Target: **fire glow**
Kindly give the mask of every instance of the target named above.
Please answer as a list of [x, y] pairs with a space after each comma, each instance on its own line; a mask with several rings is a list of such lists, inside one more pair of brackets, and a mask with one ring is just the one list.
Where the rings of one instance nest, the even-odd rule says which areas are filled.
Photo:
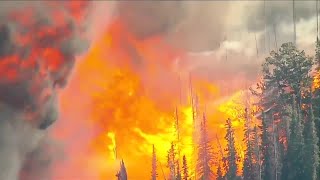
[[[151, 40], [139, 41], [122, 29], [118, 21], [110, 27], [99, 41], [94, 43], [84, 59], [79, 62], [73, 78], [70, 83], [71, 88], [66, 88], [61, 97], [62, 112], [69, 110], [74, 111], [72, 107], [73, 103], [81, 103], [80, 100], [73, 100], [71, 104], [69, 98], [76, 87], [82, 94], [81, 95], [92, 99], [88, 105], [88, 117], [86, 121], [96, 130], [95, 135], [90, 140], [90, 153], [83, 157], [78, 157], [77, 162], [85, 162], [74, 165], [81, 169], [89, 162], [90, 170], [97, 178], [114, 178], [121, 159], [125, 160], [128, 174], [130, 179], [146, 179], [150, 178], [151, 165], [152, 145], [155, 145], [158, 161], [158, 173], [160, 177], [167, 173], [166, 157], [172, 141], [180, 151], [180, 163], [182, 163], [182, 156], [186, 155], [190, 168], [190, 175], [195, 176], [196, 144], [194, 137], [195, 125], [192, 107], [190, 103], [190, 92], [189, 75], [183, 76], [172, 69], [170, 64], [177, 58], [171, 54], [175, 49], [170, 49], [160, 37], [156, 37]], [[194, 76], [192, 80], [192, 91], [196, 93], [199, 100], [200, 115], [205, 110], [208, 117], [208, 127], [213, 147], [219, 152], [215, 137], [217, 136], [223, 147], [225, 146], [224, 137], [225, 131], [223, 127], [227, 117], [235, 118], [235, 114], [230, 110], [239, 105], [234, 103], [234, 99], [241, 101], [240, 91], [237, 96], [229, 97], [221, 97], [218, 86], [204, 79]], [[131, 41], [130, 46], [135, 49], [142, 58], [142, 66], [138, 67], [126, 48], [122, 49], [119, 44], [124, 35]], [[233, 123], [236, 128], [238, 150], [241, 151], [242, 138], [242, 119], [236, 119]], [[157, 73], [163, 73], [167, 80], [157, 76]], [[157, 47], [158, 43], [162, 44], [160, 48], [151, 48]], [[63, 118], [60, 122], [62, 127], [64, 123]], [[159, 57], [168, 58], [162, 61]], [[176, 126], [177, 117], [180, 122]], [[58, 135], [60, 130], [55, 130]], [[70, 169], [77, 169], [75, 166]], [[199, 115], [198, 119], [203, 116]]]
[[[193, 180], [223, 178], [233, 179], [237, 176], [246, 179], [268, 174], [291, 176], [286, 170], [294, 168], [295, 154], [304, 153], [295, 157], [313, 161], [313, 167], [299, 167], [291, 172], [315, 176], [317, 168], [315, 155], [318, 150], [315, 123], [318, 110], [313, 115], [313, 97], [319, 100], [320, 74], [317, 66], [311, 80], [309, 74], [314, 66], [312, 59], [296, 54], [296, 30], [294, 12], [294, 43], [283, 43], [278, 53], [277, 36], [281, 44], [286, 33], [278, 30], [285, 23], [277, 19], [278, 31], [273, 27], [276, 52], [266, 48], [266, 34], [270, 30], [265, 10], [264, 17], [265, 25], [263, 34], [256, 23], [254, 30], [250, 26], [252, 15], [248, 13], [242, 9], [250, 6], [235, 3], [199, 4], [175, 2], [171, 5], [164, 1], [141, 2], [85, 1], [20, 2], [21, 4], [4, 1], [0, 4], [4, 7], [0, 12], [0, 102], [1, 109], [0, 134], [0, 162], [0, 179], [49, 179], [110, 180], [125, 176], [125, 180], [156, 179], [175, 179], [182, 175]], [[258, 67], [269, 50], [271, 58], [267, 58], [261, 72]], [[285, 74], [290, 74], [289, 78], [296, 76], [299, 83], [289, 81]], [[255, 48], [249, 36], [254, 31]], [[272, 65], [272, 71], [281, 73], [270, 73], [266, 70]], [[260, 46], [264, 34], [264, 51]], [[243, 20], [242, 15], [247, 15], [248, 23]], [[240, 33], [242, 26], [250, 27]], [[282, 99], [282, 95], [288, 96], [289, 100]], [[316, 54], [319, 56], [318, 40]], [[292, 53], [289, 57], [286, 48]], [[310, 98], [307, 103], [301, 101]], [[302, 152], [307, 149], [310, 154]], [[279, 106], [280, 110], [272, 111]]]

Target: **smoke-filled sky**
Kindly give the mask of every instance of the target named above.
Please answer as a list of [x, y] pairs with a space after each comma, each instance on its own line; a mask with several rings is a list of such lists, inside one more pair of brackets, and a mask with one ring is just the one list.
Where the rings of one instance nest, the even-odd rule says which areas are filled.
[[[283, 42], [293, 41], [293, 26], [292, 1], [201, 1], [137, 1], [122, 1], [117, 3], [109, 2], [112, 6], [112, 11], [102, 10], [104, 6], [99, 5], [99, 1], [93, 4], [98, 4], [96, 8], [92, 8], [93, 17], [92, 21], [99, 22], [89, 27], [89, 32], [97, 37], [104, 24], [109, 24], [110, 20], [110, 14], [121, 17], [125, 23], [125, 27], [142, 39], [162, 34], [170, 44], [193, 53], [205, 51], [204, 56], [212, 56], [212, 61], [222, 61], [227, 59], [235, 63], [242, 61], [257, 59], [257, 53], [260, 61], [269, 50], [275, 49], [275, 33], [276, 31], [277, 44], [278, 48]], [[316, 33], [316, 1], [295, 1], [296, 20], [297, 28], [297, 40], [298, 46], [313, 54], [313, 45], [315, 41]], [[100, 9], [100, 14], [96, 12], [95, 9]]]
[[[0, 78], [0, 98], [2, 109], [0, 128], [0, 147], [7, 147], [0, 150], [0, 162], [9, 161], [8, 165], [0, 164], [0, 179], [33, 179], [37, 178], [70, 179], [98, 179], [102, 177], [112, 180], [119, 163], [110, 158], [114, 141], [120, 147], [119, 154], [127, 165], [130, 179], [146, 179], [149, 175], [149, 167], [136, 167], [136, 162], [149, 161], [151, 149], [145, 150], [153, 144], [163, 144], [164, 148], [159, 148], [160, 159], [172, 139], [168, 132], [172, 129], [171, 124], [171, 112], [180, 100], [185, 132], [185, 141], [189, 141], [191, 123], [188, 118], [189, 107], [186, 102], [188, 89], [181, 90], [181, 86], [187, 87], [189, 72], [193, 75], [195, 88], [200, 88], [199, 92], [200, 99], [206, 99], [203, 106], [211, 108], [214, 113], [208, 114], [212, 137], [229, 112], [225, 105], [230, 105], [228, 99], [255, 82], [259, 76], [260, 64], [269, 51], [285, 42], [293, 41], [293, 24], [292, 1], [90, 1], [86, 3], [74, 0], [70, 4], [62, 2], [13, 1], [0, 1], [0, 73], [7, 73]], [[295, 1], [297, 46], [313, 56], [316, 37], [316, 1]], [[105, 110], [99, 109], [95, 99], [99, 93], [103, 98]], [[49, 129], [37, 129], [39, 121], [48, 123]], [[36, 67], [31, 63], [22, 64], [29, 61], [36, 62]], [[185, 96], [185, 101], [181, 100], [177, 96]], [[187, 81], [179, 84], [178, 79]], [[156, 127], [153, 122], [159, 122]]]
[[[163, 33], [168, 35], [169, 38], [171, 34], [177, 33], [184, 37], [178, 41], [181, 42], [186, 41], [179, 46], [185, 45], [189, 49], [196, 50], [215, 50], [224, 39], [235, 40], [247, 37], [247, 33], [255, 33], [259, 34], [266, 30], [273, 34], [273, 24], [279, 32], [279, 42], [287, 41], [292, 39], [282, 39], [283, 36], [281, 27], [284, 26], [292, 31], [293, 29], [289, 27], [293, 24], [292, 9], [292, 1], [223, 1], [201, 2], [191, 1], [179, 2], [175, 1], [153, 2], [137, 1], [133, 2], [122, 1], [119, 6], [119, 13], [124, 16], [131, 30], [138, 34], [142, 38], [153, 33]], [[296, 19], [298, 25], [304, 22], [313, 20], [313, 30], [316, 26], [315, 15], [316, 17], [316, 1], [295, 1]], [[287, 29], [285, 36], [292, 36]], [[298, 27], [297, 32], [302, 29]], [[190, 43], [186, 43], [189, 39]], [[177, 38], [176, 36], [171, 38]]]
[[[273, 50], [284, 42], [293, 41], [293, 20], [292, 1], [205, 1], [201, 2], [191, 1], [168, 1], [148, 2], [142, 1], [128, 2], [124, 1], [119, 4], [119, 14], [124, 17], [127, 27], [135, 33], [141, 38], [145, 38], [157, 34], [161, 34], [165, 36], [169, 43], [177, 47], [191, 52], [189, 57], [181, 57], [181, 64], [188, 64], [186, 68], [193, 69], [195, 68], [202, 72], [206, 69], [212, 73], [219, 71], [210, 78], [216, 78], [224, 72], [227, 74], [241, 73], [250, 79], [256, 77], [259, 65], [269, 51]], [[314, 45], [316, 37], [316, 1], [295, 1], [296, 20], [297, 44], [299, 48], [306, 50], [310, 55], [314, 55]]]

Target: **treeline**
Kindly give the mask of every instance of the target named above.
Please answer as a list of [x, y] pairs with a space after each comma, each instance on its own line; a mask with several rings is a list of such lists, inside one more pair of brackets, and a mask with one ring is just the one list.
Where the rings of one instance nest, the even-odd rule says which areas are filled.
[[[209, 139], [205, 113], [201, 118], [200, 133], [197, 149], [196, 177], [190, 177], [190, 171], [184, 155], [181, 163], [177, 158], [177, 149], [174, 142], [168, 152], [167, 168], [169, 169], [169, 175], [162, 175], [169, 180], [187, 180], [192, 179], [209, 180], [213, 179], [222, 180], [236, 180], [240, 179], [249, 180], [316, 180], [320, 179], [320, 171], [319, 167], [320, 153], [319, 154], [320, 120], [320, 41], [316, 42], [316, 54], [314, 58], [306, 55], [304, 51], [298, 50], [293, 43], [285, 43], [276, 51], [270, 52], [270, 56], [266, 58], [262, 66], [262, 79], [255, 88], [250, 88], [251, 95], [258, 99], [256, 103], [248, 105], [243, 113], [243, 118], [245, 122], [243, 143], [247, 146], [244, 151], [244, 158], [241, 171], [239, 168], [239, 155], [236, 149], [234, 130], [231, 119], [227, 119], [225, 125], [226, 131], [225, 138], [227, 145], [225, 149], [219, 149], [220, 152], [214, 152], [212, 146], [213, 142]], [[161, 179], [157, 172], [156, 153], [154, 149], [152, 161], [152, 170], [151, 174], [152, 180]], [[212, 166], [217, 167], [214, 172]]]
[[[259, 128], [261, 132], [259, 147], [255, 149], [250, 144], [257, 144], [255, 140], [251, 140], [249, 135], [246, 140], [247, 144], [244, 168], [243, 179], [250, 180], [260, 179], [269, 180], [319, 180], [319, 122], [320, 102], [319, 89], [315, 89], [314, 79], [318, 77], [318, 72], [313, 70], [314, 67], [319, 68], [319, 41], [317, 41], [316, 58], [314, 59], [306, 55], [304, 51], [300, 51], [291, 43], [284, 43], [277, 52], [272, 51], [262, 66], [262, 81], [257, 84], [257, 90], [252, 90], [253, 94], [258, 97], [259, 101], [257, 105], [259, 114], [258, 119], [262, 122]], [[252, 158], [251, 154], [258, 154], [258, 157]], [[248, 134], [252, 133], [251, 128], [246, 128], [250, 131]], [[260, 168], [253, 168], [257, 164]]]

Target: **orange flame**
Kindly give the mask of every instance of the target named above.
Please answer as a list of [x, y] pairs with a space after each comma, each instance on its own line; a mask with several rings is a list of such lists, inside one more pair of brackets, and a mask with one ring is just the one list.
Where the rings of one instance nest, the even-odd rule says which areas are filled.
[[[194, 128], [194, 122], [192, 108], [187, 100], [189, 89], [183, 85], [188, 84], [188, 78], [181, 78], [184, 84], [178, 82], [180, 75], [172, 70], [170, 65], [174, 58], [173, 50], [158, 37], [144, 41], [138, 41], [117, 22], [104, 35], [99, 42], [95, 42], [85, 58], [79, 63], [69, 86], [63, 93], [61, 97], [61, 106], [64, 112], [75, 111], [78, 106], [84, 110], [78, 113], [85, 114], [70, 125], [66, 125], [64, 121], [61, 121], [61, 126], [70, 126], [74, 129], [90, 126], [95, 131], [89, 139], [89, 153], [84, 157], [77, 156], [73, 165], [80, 169], [86, 169], [87, 174], [97, 174], [90, 179], [113, 179], [118, 166], [118, 159], [124, 159], [130, 179], [149, 179], [151, 170], [152, 145], [155, 145], [158, 158], [158, 174], [162, 177], [162, 169], [167, 174], [166, 161], [166, 156], [172, 142], [176, 143], [181, 155], [186, 155], [190, 170], [190, 175], [195, 175], [194, 171], [196, 151], [196, 143], [193, 138]], [[235, 129], [239, 153], [243, 158], [243, 120], [237, 116], [244, 109], [243, 105], [235, 103], [233, 99], [242, 100], [240, 91], [231, 97], [221, 97], [219, 86], [197, 76], [193, 80], [193, 91], [197, 93], [200, 101], [199, 108], [208, 114], [208, 126], [213, 145], [217, 144], [214, 138], [217, 134], [224, 148], [226, 144], [224, 138], [225, 131], [222, 127], [228, 117], [232, 118]], [[178, 110], [179, 126], [177, 128], [174, 112], [176, 106]], [[133, 58], [138, 55], [142, 65], [137, 65]], [[81, 106], [84, 97], [89, 99], [87, 104]], [[79, 94], [74, 95], [74, 89], [78, 89]], [[123, 43], [128, 43], [129, 48], [124, 47]], [[70, 168], [67, 173], [75, 173]], [[62, 134], [58, 128], [56, 134]], [[62, 138], [71, 134], [65, 133]], [[177, 131], [179, 131], [179, 142], [177, 136]], [[76, 177], [81, 179], [89, 176]], [[80, 142], [73, 142], [77, 146]], [[219, 147], [214, 146], [217, 152]], [[109, 146], [104, 146], [107, 141]], [[241, 169], [241, 161], [238, 168]], [[184, 101], [178, 100], [182, 97]], [[125, 39], [129, 41], [121, 42]]]

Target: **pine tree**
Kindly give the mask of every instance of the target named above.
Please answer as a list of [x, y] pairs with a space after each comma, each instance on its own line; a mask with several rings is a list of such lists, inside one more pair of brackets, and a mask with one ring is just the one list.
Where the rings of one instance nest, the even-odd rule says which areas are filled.
[[151, 172], [152, 180], [156, 180], [158, 175], [157, 172], [157, 160], [156, 153], [154, 145], [153, 145], [152, 160], [152, 170]]
[[180, 165], [178, 161], [177, 160], [177, 164], [176, 167], [177, 165], [176, 176], [175, 180], [182, 180], [181, 172], [180, 169]]
[[280, 48], [279, 52], [271, 52], [270, 57], [266, 58], [266, 61], [263, 65], [263, 89], [260, 89], [267, 93], [274, 92], [267, 97], [262, 100], [265, 110], [269, 108], [264, 105], [267, 103], [273, 105], [272, 109], [275, 121], [279, 122], [278, 129], [280, 130], [278, 133], [281, 139], [286, 139], [286, 137], [289, 133], [289, 119], [285, 118], [285, 117], [289, 116], [286, 110], [286, 106], [292, 102], [292, 95], [294, 95], [296, 99], [298, 109], [301, 109], [303, 101], [303, 97], [302, 95], [310, 86], [312, 79], [309, 74], [311, 73], [313, 63], [312, 58], [306, 56], [304, 51], [300, 51], [291, 43], [284, 43]]
[[315, 122], [314, 118], [312, 105], [310, 105], [309, 110], [309, 112], [307, 116], [307, 119], [304, 126], [304, 135], [305, 135], [304, 139], [305, 143], [304, 156], [304, 162], [308, 162], [304, 164], [305, 169], [304, 174], [305, 174], [305, 178], [304, 179], [316, 180], [317, 178], [317, 171], [319, 164], [319, 148], [317, 144], [318, 140], [318, 138], [316, 132]]
[[249, 109], [245, 108], [245, 122], [244, 133], [245, 131], [244, 141], [246, 145], [245, 156], [243, 167], [243, 178], [247, 180], [251, 180], [255, 179], [254, 169], [253, 162], [253, 145], [250, 135], [251, 137], [251, 131], [249, 119], [248, 110]]
[[[262, 145], [268, 147], [263, 147], [263, 179], [278, 179], [281, 177], [286, 179], [288, 173], [290, 168], [288, 162], [290, 159], [287, 152], [288, 142], [290, 142], [290, 127], [291, 121], [290, 115], [287, 110], [287, 106], [291, 104], [293, 95], [295, 96], [297, 109], [301, 110], [305, 100], [302, 94], [305, 93], [312, 81], [311, 77], [309, 75], [313, 66], [312, 58], [306, 56], [304, 51], [300, 51], [295, 47], [293, 43], [284, 43], [279, 50], [279, 52], [272, 51], [269, 58], [267, 57], [262, 70], [263, 77], [262, 82], [258, 83], [258, 88], [262, 93], [252, 92], [260, 97], [260, 102], [257, 104], [266, 112], [271, 112], [267, 121], [264, 125], [265, 132], [262, 136], [266, 135], [262, 141]], [[301, 112], [299, 112], [297, 116], [298, 120], [300, 118]], [[270, 144], [263, 142], [269, 140]], [[267, 132], [271, 130], [274, 132]]]
[[281, 149], [280, 151], [281, 143], [279, 141], [280, 137], [279, 136], [279, 132], [280, 132], [276, 123], [275, 115], [273, 115], [272, 128], [272, 135], [273, 151], [273, 155], [274, 169], [273, 167], [274, 176], [275, 180], [278, 180], [281, 175], [281, 170], [282, 164], [280, 155]]
[[[318, 38], [317, 37], [316, 46], [316, 53], [315, 60], [316, 68], [316, 72], [313, 78], [314, 78], [314, 84], [313, 101], [312, 103], [314, 111], [315, 123], [316, 127], [319, 127], [317, 128], [316, 128], [318, 140], [318, 146], [320, 146], [320, 42]], [[320, 167], [318, 167], [318, 171], [317, 169], [318, 175], [316, 176], [320, 177]], [[319, 155], [319, 162], [317, 163], [320, 163], [320, 152]]]
[[237, 154], [235, 146], [234, 131], [231, 122], [230, 118], [228, 118], [225, 125], [227, 130], [227, 132], [225, 138], [227, 141], [227, 146], [226, 150], [227, 154], [226, 161], [227, 162], [226, 177], [229, 180], [233, 180], [237, 179], [237, 163], [236, 165], [237, 158]]
[[184, 154], [183, 159], [183, 168], [182, 166], [183, 174], [183, 180], [188, 180], [189, 175], [187, 163], [186, 157]]
[[315, 62], [318, 64], [320, 64], [320, 42], [317, 38], [316, 43], [316, 48], [315, 52], [316, 50], [315, 57]]
[[210, 179], [213, 177], [213, 173], [211, 169], [211, 165], [213, 162], [213, 153], [211, 145], [209, 141], [208, 135], [207, 131], [206, 118], [205, 114], [203, 114], [203, 118], [201, 123], [200, 134], [200, 139], [198, 149], [197, 169], [200, 178], [201, 177], [203, 179]]
[[173, 142], [172, 141], [170, 148], [168, 152], [167, 159], [167, 166], [169, 169], [169, 180], [174, 180], [176, 177], [176, 171], [175, 173], [176, 167], [175, 169], [176, 161], [176, 157], [175, 146]]
[[287, 180], [285, 179], [288, 179], [288, 174], [290, 173], [288, 165], [288, 156], [287, 151], [283, 144], [279, 144], [283, 147], [280, 148], [281, 160], [282, 161], [281, 174], [280, 178], [281, 180], [283, 179]]
[[296, 103], [295, 98], [293, 98], [292, 109], [292, 118], [290, 126], [290, 138], [288, 144], [288, 164], [289, 168], [288, 179], [293, 180], [300, 180], [305, 178], [303, 178], [304, 172], [304, 161], [303, 156], [304, 148], [303, 150], [304, 145], [303, 134], [302, 135], [303, 129], [300, 116], [301, 116], [301, 113]]
[[120, 162], [120, 169], [116, 175], [117, 179], [120, 180], [127, 180], [127, 174], [124, 162], [122, 159]]
[[270, 132], [268, 131], [267, 120], [265, 112], [262, 112], [262, 124], [261, 128], [262, 132], [261, 136], [262, 146], [262, 154], [263, 158], [262, 163], [262, 170], [263, 168], [262, 179], [265, 180], [269, 180], [273, 179], [272, 166], [273, 166], [272, 159], [272, 150], [270, 147], [272, 143], [271, 141], [270, 143]]
[[258, 131], [258, 128], [256, 124], [253, 131], [254, 153], [254, 157], [255, 161], [253, 164], [254, 169], [256, 178], [255, 176], [254, 180], [255, 179], [261, 180], [262, 178], [262, 174], [261, 159], [260, 142]]
[[217, 180], [225, 180], [223, 174], [222, 175], [222, 170], [220, 162], [219, 162], [217, 170]]
[[262, 91], [263, 96], [259, 104], [265, 111], [271, 108], [275, 116], [276, 120], [282, 119], [286, 115], [285, 106], [287, 104], [291, 104], [292, 100], [292, 95], [295, 95], [298, 109], [301, 107], [302, 98], [302, 94], [306, 88], [310, 87], [310, 83], [312, 82], [312, 78], [309, 75], [312, 69], [313, 62], [311, 58], [305, 55], [305, 51], [300, 51], [291, 43], [283, 43], [278, 53], [273, 51], [270, 53], [270, 57], [267, 57], [265, 63], [263, 63], [262, 68], [263, 80], [258, 85], [258, 89]]

